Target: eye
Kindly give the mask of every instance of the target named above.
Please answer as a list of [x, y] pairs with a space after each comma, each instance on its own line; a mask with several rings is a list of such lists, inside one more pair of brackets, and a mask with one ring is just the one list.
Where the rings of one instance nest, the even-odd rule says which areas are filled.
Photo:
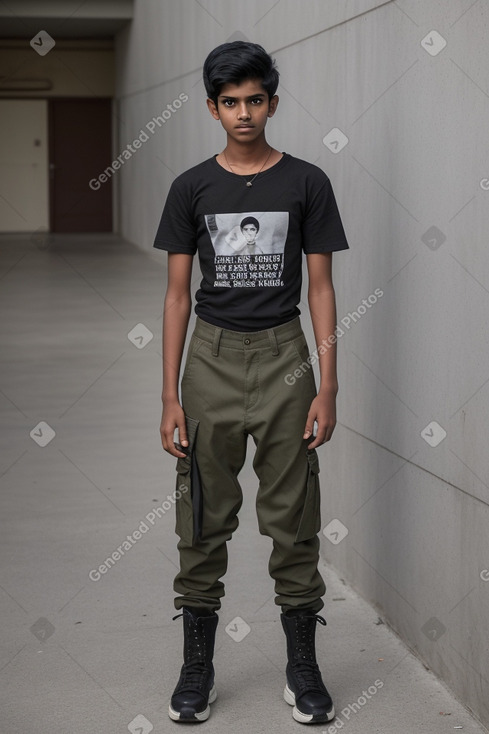
[[234, 101], [230, 99], [227, 99], [223, 101], [223, 105], [229, 107], [231, 107], [234, 103]]
[[254, 103], [261, 104], [263, 100], [263, 99], [258, 97], [251, 100], [253, 104]]

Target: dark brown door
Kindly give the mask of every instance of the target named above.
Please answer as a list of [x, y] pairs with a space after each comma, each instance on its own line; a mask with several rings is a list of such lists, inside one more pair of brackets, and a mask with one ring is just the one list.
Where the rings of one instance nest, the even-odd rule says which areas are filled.
[[109, 177], [103, 184], [97, 179], [112, 162], [111, 141], [111, 99], [52, 99], [50, 103], [50, 198], [51, 232], [103, 232], [112, 231], [112, 182]]

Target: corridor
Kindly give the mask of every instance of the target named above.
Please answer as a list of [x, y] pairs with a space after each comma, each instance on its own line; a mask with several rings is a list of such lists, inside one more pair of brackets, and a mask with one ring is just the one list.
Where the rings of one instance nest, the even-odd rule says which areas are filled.
[[[0, 664], [1, 732], [78, 734], [176, 731], [179, 727], [167, 717], [168, 702], [181, 666], [182, 618], [174, 620], [172, 581], [178, 567], [174, 526], [175, 460], [162, 450], [159, 435], [161, 376], [161, 312], [166, 281], [164, 253], [145, 251], [112, 235], [39, 235], [0, 236], [1, 366], [2, 436], [0, 498], [1, 540], [0, 599], [3, 624]], [[317, 639], [321, 671], [334, 700], [338, 717], [329, 725], [310, 727], [311, 731], [396, 734], [447, 734], [461, 729], [466, 734], [485, 731], [466, 710], [331, 567], [321, 564], [327, 586], [324, 611], [327, 627], [318, 626]], [[254, 508], [256, 484], [251, 464], [253, 449], [251, 441], [241, 479], [245, 499], [237, 532], [230, 546], [230, 564], [217, 634], [215, 659], [217, 698], [202, 732], [247, 732], [273, 734], [300, 730], [282, 696], [285, 677], [285, 642], [267, 568], [270, 540], [258, 534]], [[194, 290], [200, 278], [194, 269]]]

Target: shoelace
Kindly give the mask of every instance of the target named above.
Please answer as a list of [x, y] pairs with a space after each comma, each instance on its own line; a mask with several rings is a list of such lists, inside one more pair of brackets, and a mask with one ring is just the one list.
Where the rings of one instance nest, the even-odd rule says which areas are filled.
[[[210, 671], [201, 660], [196, 659], [183, 665], [181, 682], [178, 688], [178, 693], [190, 691], [195, 691], [199, 693], [205, 688], [205, 683]], [[182, 613], [175, 615], [172, 619], [174, 620], [185, 615], [183, 611]]]
[[183, 674], [181, 682], [178, 688], [178, 692], [187, 691], [194, 691], [201, 693], [205, 686], [206, 680], [209, 674], [209, 670], [200, 662], [197, 661], [192, 663], [186, 664], [183, 667]]
[[292, 666], [299, 689], [296, 694], [300, 695], [305, 689], [309, 692], [316, 691], [324, 694], [326, 692], [324, 684], [322, 680], [318, 665], [316, 664], [304, 661], [302, 662], [293, 664]]
[[296, 642], [299, 650], [304, 647], [307, 647], [312, 650], [314, 646], [314, 639], [315, 625], [310, 624], [312, 620], [321, 623], [324, 627], [327, 624], [325, 619], [321, 615], [316, 614], [300, 617], [296, 617], [296, 629], [295, 627]]
[[[326, 689], [322, 680], [318, 664], [311, 659], [307, 660], [302, 654], [302, 659], [300, 658], [293, 663], [292, 667], [301, 692], [305, 690], [326, 693]], [[297, 647], [299, 654], [306, 648], [313, 649], [313, 644], [315, 626], [310, 625], [312, 619], [324, 626], [327, 624], [325, 619], [319, 615], [315, 614], [313, 615], [308, 615], [303, 618], [297, 617], [296, 636]]]

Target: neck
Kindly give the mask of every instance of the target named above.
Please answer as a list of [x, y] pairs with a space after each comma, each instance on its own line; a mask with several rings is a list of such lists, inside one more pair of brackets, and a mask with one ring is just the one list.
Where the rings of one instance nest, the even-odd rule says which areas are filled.
[[227, 144], [224, 151], [228, 159], [237, 164], [245, 166], [256, 162], [265, 157], [271, 148], [264, 135], [254, 141], [240, 143], [228, 137]]

